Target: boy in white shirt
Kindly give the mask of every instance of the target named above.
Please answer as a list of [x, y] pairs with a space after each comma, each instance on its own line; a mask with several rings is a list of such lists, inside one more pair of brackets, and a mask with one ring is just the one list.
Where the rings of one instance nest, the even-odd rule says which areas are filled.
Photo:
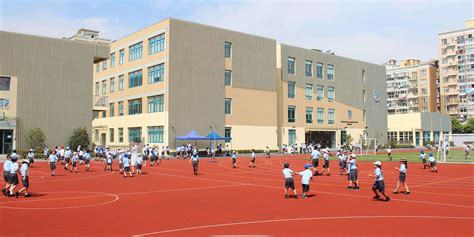
[[311, 167], [311, 165], [309, 164], [305, 164], [304, 169], [305, 167], [305, 170], [301, 172], [299, 172], [299, 175], [302, 176], [302, 181], [301, 179], [303, 193], [302, 194], [302, 198], [305, 199], [307, 198], [307, 195], [310, 189], [310, 181], [312, 178], [313, 174], [310, 169]]
[[23, 186], [21, 189], [16, 192], [16, 197], [18, 197], [20, 193], [24, 191], [24, 197], [28, 197], [32, 196], [28, 193], [29, 183], [29, 166], [30, 164], [28, 160], [24, 160], [23, 159], [21, 169], [20, 167], [21, 178]]
[[252, 149], [251, 158], [249, 167], [254, 168], [256, 167], [255, 163], [256, 159], [256, 156], [255, 151], [256, 150]]
[[284, 168], [283, 171], [282, 170], [285, 180], [285, 199], [289, 198], [288, 190], [291, 188], [293, 191], [295, 198], [297, 198], [297, 192], [295, 188], [293, 176], [296, 173], [290, 169], [289, 168], [289, 163], [285, 162], [283, 165]]
[[237, 163], [237, 156], [236, 151], [233, 151], [232, 154], [231, 158], [232, 160], [232, 164], [233, 168], [237, 168], [236, 161]]

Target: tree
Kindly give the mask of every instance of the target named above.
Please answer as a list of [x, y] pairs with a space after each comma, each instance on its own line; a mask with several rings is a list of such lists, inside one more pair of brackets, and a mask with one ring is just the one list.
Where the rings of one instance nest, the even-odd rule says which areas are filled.
[[41, 151], [45, 146], [45, 142], [46, 140], [45, 135], [41, 129], [42, 128], [35, 128], [33, 129], [29, 129], [27, 132], [27, 143], [29, 147], [30, 148], [35, 150], [36, 151]]
[[463, 133], [474, 133], [474, 118], [472, 118], [468, 120], [466, 124], [465, 124], [463, 129]]
[[461, 123], [458, 118], [454, 117], [451, 119], [452, 127], [452, 132], [455, 134], [460, 134], [464, 133], [464, 125], [462, 124]]
[[90, 140], [89, 135], [86, 128], [84, 127], [79, 127], [74, 130], [72, 135], [69, 140], [69, 146], [73, 149], [77, 147], [79, 145], [81, 145], [81, 147], [85, 148], [90, 146]]

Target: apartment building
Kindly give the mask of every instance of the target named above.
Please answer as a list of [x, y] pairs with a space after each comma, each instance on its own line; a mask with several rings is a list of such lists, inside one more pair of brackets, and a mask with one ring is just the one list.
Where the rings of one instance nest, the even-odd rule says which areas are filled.
[[437, 112], [439, 101], [437, 84], [438, 82], [438, 60], [431, 60], [427, 62], [422, 62], [417, 59], [404, 59], [397, 63], [397, 61], [392, 59], [385, 64], [386, 70], [387, 96], [387, 106], [388, 114], [402, 114], [424, 112]]
[[474, 114], [474, 43], [473, 39], [474, 35], [474, 19], [465, 20], [465, 28], [453, 31], [438, 34], [439, 53], [440, 63], [439, 61], [440, 83], [440, 111], [451, 115], [464, 121], [468, 118], [471, 118]]
[[73, 37], [60, 39], [9, 32], [0, 31], [0, 102], [3, 111], [0, 121], [0, 154], [11, 153], [11, 149], [28, 149], [27, 138], [28, 129], [41, 128], [46, 137], [46, 144], [51, 145], [66, 144], [74, 129], [78, 127], [85, 127], [91, 130], [92, 111], [91, 94], [93, 75], [92, 69], [93, 65], [109, 57], [109, 46], [110, 41], [98, 38], [100, 32], [81, 29]]
[[[386, 74], [383, 67], [322, 52], [276, 44], [276, 40], [195, 23], [169, 18], [133, 33], [112, 43], [109, 59], [94, 66], [94, 101], [93, 140], [96, 144], [115, 146], [126, 146], [133, 141], [152, 145], [176, 147], [179, 143], [174, 139], [193, 129], [204, 136], [213, 129], [228, 139], [224, 142], [232, 149], [262, 149], [269, 146], [272, 150], [283, 144], [322, 140], [329, 140], [332, 147], [339, 143], [345, 132], [353, 133], [356, 138], [363, 136], [379, 137], [382, 142], [386, 139], [385, 85], [381, 79]], [[305, 72], [307, 62], [311, 61], [311, 78]], [[293, 74], [288, 73], [289, 58], [293, 59]], [[287, 98], [289, 85], [293, 85], [293, 98]], [[323, 109], [321, 124], [316, 120], [319, 109]], [[210, 146], [207, 141], [197, 144], [202, 147]], [[311, 131], [322, 131], [317, 135], [312, 135]], [[313, 84], [311, 88], [306, 88], [311, 80]], [[293, 112], [289, 111], [289, 106], [294, 106]], [[318, 85], [322, 86], [323, 96]]]

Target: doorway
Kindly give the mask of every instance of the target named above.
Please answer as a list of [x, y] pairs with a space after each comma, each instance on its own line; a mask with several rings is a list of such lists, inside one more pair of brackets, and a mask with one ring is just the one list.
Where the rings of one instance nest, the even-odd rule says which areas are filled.
[[13, 144], [13, 130], [0, 130], [0, 149], [1, 154], [9, 154], [12, 152]]
[[320, 143], [322, 148], [323, 147], [335, 148], [336, 138], [336, 132], [334, 131], [307, 131], [305, 134], [305, 140], [307, 144], [311, 143], [315, 144]]

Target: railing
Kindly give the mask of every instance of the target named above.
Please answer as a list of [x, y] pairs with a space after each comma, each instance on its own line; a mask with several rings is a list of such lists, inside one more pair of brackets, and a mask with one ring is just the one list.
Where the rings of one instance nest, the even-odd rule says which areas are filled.
[[96, 106], [108, 106], [108, 97], [106, 96], [102, 96], [94, 95], [93, 98], [93, 105]]

